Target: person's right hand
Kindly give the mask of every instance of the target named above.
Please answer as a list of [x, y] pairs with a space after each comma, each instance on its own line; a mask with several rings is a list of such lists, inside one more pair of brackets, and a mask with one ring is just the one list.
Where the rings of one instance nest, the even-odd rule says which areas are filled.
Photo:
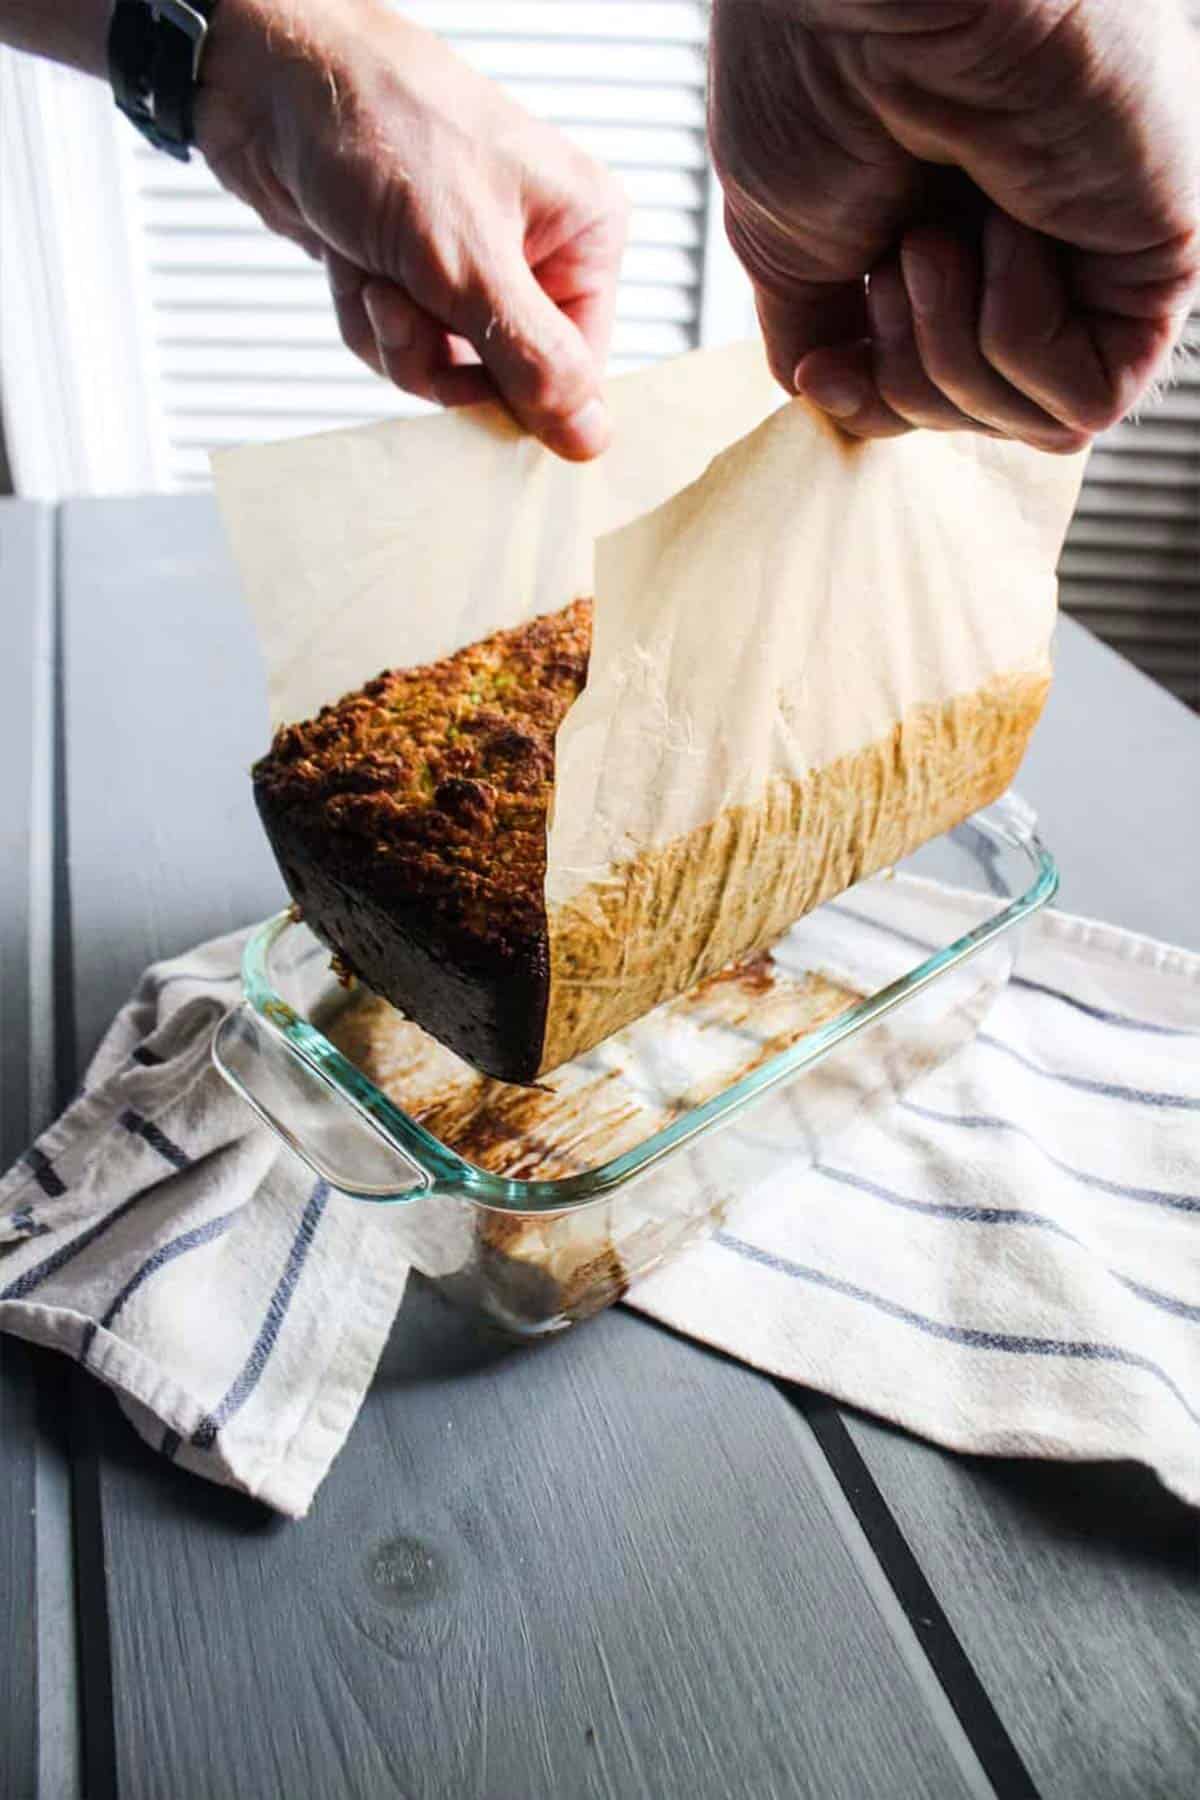
[[1164, 370], [1200, 275], [1200, 53], [1177, 0], [716, 0], [710, 126], [732, 244], [752, 279], [772, 370], [789, 392], [801, 391], [854, 435], [883, 437], [917, 427], [984, 430], [1055, 451], [1073, 451], [1130, 411]]
[[449, 405], [499, 396], [524, 425], [566, 458], [585, 459], [604, 449], [610, 433], [599, 384], [613, 319], [627, 208], [617, 179], [551, 127], [536, 121], [429, 33], [402, 19], [381, 0], [221, 0], [205, 48], [196, 116], [197, 142], [220, 181], [255, 208], [266, 223], [325, 261], [343, 338], [362, 359], [412, 393]]

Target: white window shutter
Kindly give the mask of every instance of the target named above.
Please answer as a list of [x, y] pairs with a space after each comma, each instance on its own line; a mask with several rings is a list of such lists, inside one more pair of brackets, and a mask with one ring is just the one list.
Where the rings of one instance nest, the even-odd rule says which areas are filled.
[[1097, 441], [1060, 567], [1063, 606], [1190, 705], [1200, 707], [1200, 312], [1193, 314], [1181, 373], [1162, 398], [1144, 408], [1136, 422], [1126, 422]]
[[[633, 201], [631, 240], [624, 265], [610, 368], [615, 372], [688, 349], [704, 334], [710, 342], [743, 334], [753, 323], [747, 288], [724, 242], [704, 145], [704, 93], [708, 6], [701, 0], [590, 0], [504, 0], [411, 0], [400, 9], [441, 33], [468, 61], [505, 84], [528, 109], [554, 122], [620, 173]], [[167, 449], [165, 479], [174, 488], [207, 482], [209, 449], [226, 443], [290, 435], [415, 409], [418, 405], [370, 373], [340, 343], [321, 271], [298, 248], [268, 234], [253, 214], [221, 189], [198, 159], [183, 166], [153, 152], [122, 124], [119, 143], [128, 167], [147, 278], [152, 363]]]
[[[1163, 396], [1142, 408], [1137, 418], [1106, 434], [1094, 447], [1079, 507], [1059, 565], [1064, 607], [1189, 704], [1200, 709], [1200, 307], [1193, 313], [1175, 379]], [[1200, 27], [1200, 0], [1188, 0], [1193, 22]]]

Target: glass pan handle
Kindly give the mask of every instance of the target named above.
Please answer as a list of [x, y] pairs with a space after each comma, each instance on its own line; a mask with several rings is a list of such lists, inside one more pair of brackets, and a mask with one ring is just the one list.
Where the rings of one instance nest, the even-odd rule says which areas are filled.
[[351, 1197], [377, 1201], [404, 1201], [430, 1190], [430, 1175], [388, 1139], [376, 1125], [322, 1077], [288, 1043], [267, 1028], [244, 1003], [225, 1016], [214, 1037], [211, 1056], [219, 1072], [255, 1113], [326, 1182]]

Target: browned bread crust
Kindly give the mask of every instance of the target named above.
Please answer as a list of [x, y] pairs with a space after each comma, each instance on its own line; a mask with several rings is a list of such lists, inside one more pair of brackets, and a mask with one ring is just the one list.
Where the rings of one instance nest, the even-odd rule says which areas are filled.
[[304, 723], [283, 728], [252, 773], [258, 809], [287, 886], [311, 927], [353, 973], [477, 1067], [507, 1082], [533, 1081], [541, 1064], [548, 999], [548, 938], [544, 891], [547, 819], [554, 778], [554, 741], [560, 722], [584, 684], [591, 637], [591, 602], [579, 599], [561, 611], [491, 636], [433, 665], [383, 674]]
[[483, 1073], [509, 1083], [530, 1083], [741, 955], [763, 948], [808, 910], [992, 801], [1011, 781], [1045, 699], [1049, 668], [1000, 672], [970, 693], [910, 708], [885, 737], [797, 781], [776, 777], [756, 805], [732, 807], [687, 837], [651, 848], [546, 914], [546, 839], [557, 729], [585, 681], [591, 638], [591, 603], [581, 599], [562, 611], [497, 634], [428, 667], [384, 674], [304, 724], [284, 728], [253, 772], [258, 807], [286, 883], [312, 929], [335, 951], [346, 969]]

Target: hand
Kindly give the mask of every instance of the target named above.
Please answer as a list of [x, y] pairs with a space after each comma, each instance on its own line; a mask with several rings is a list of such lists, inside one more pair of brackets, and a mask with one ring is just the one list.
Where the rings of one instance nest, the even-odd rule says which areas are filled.
[[524, 425], [565, 458], [586, 459], [604, 449], [610, 432], [599, 384], [615, 308], [616, 280], [625, 237], [626, 201], [617, 180], [548, 126], [534, 120], [431, 35], [394, 14], [381, 0], [221, 0], [206, 49], [196, 116], [197, 141], [218, 178], [274, 228], [325, 261], [343, 340], [359, 357], [410, 392], [450, 406], [500, 396]]
[[886, 436], [919, 427], [980, 430], [1068, 453], [1127, 414], [1166, 367], [1200, 275], [1200, 54], [1175, 0], [763, 0], [716, 0], [710, 136], [725, 192], [728, 234], [752, 281], [772, 369], [788, 391], [800, 390], [858, 437]]

